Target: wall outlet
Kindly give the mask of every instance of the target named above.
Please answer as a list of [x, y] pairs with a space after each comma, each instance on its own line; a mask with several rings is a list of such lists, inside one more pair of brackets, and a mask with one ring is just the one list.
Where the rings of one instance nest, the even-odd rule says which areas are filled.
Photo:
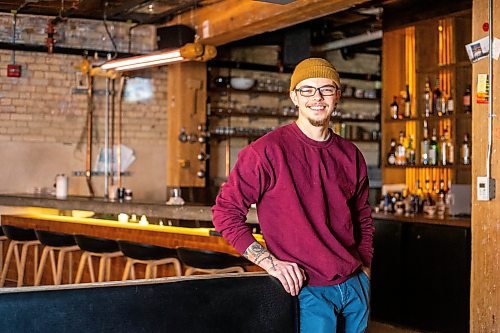
[[490, 178], [482, 176], [483, 177], [477, 177], [477, 200], [480, 201], [487, 201], [491, 200], [495, 198], [495, 179]]

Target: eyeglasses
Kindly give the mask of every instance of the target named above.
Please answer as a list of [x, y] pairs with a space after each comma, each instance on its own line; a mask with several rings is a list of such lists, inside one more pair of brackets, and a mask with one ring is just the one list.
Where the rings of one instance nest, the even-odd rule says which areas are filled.
[[299, 88], [298, 88], [294, 90], [299, 92], [301, 96], [306, 97], [311, 97], [315, 95], [318, 90], [321, 96], [331, 96], [335, 95], [337, 91], [337, 87], [332, 85], [324, 85], [326, 86], [318, 87], [318, 88], [310, 86], [303, 86]]

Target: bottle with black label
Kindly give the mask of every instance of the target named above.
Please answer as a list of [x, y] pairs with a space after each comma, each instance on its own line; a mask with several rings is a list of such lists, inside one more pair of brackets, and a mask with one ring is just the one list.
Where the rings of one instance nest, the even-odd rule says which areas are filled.
[[461, 148], [461, 163], [464, 165], [470, 165], [471, 163], [471, 154], [469, 138], [469, 134], [467, 133], [464, 134], [464, 139]]
[[438, 164], [439, 151], [437, 139], [436, 128], [433, 128], [433, 132], [429, 146], [429, 164], [434, 166]]
[[392, 140], [391, 138], [390, 149], [387, 156], [387, 163], [390, 165], [395, 165], [396, 163], [396, 140], [393, 138]]
[[424, 97], [424, 110], [425, 108], [424, 115], [425, 117], [429, 117], [431, 115], [432, 111], [432, 94], [430, 86], [429, 78], [426, 78], [425, 84]]
[[406, 91], [404, 103], [404, 117], [407, 118], [411, 118], [411, 99], [409, 90], [409, 86], [407, 83], [406, 87]]
[[427, 122], [425, 119], [424, 121], [423, 138], [421, 142], [421, 163], [424, 165], [429, 165], [429, 154], [430, 142], [428, 136], [428, 129]]
[[393, 102], [390, 104], [391, 118], [394, 119], [399, 119], [399, 106], [397, 100], [397, 96], [394, 96], [393, 98]]
[[470, 113], [472, 112], [471, 101], [471, 85], [467, 85], [467, 87], [464, 93], [463, 98], [463, 109], [465, 113]]

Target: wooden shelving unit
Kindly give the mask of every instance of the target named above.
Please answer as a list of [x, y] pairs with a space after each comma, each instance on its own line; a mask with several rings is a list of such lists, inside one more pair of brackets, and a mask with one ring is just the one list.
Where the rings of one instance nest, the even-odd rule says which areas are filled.
[[[470, 166], [459, 164], [460, 146], [465, 133], [471, 134], [471, 115], [464, 113], [462, 98], [464, 92], [471, 79], [471, 65], [466, 55], [464, 45], [471, 40], [471, 10], [448, 17], [432, 19], [416, 23], [414, 25], [388, 31], [384, 31], [383, 44], [383, 51], [382, 130], [382, 179], [384, 184], [405, 183], [411, 191], [415, 191], [417, 178], [423, 188], [426, 181], [432, 183], [443, 179], [446, 185], [452, 183], [471, 184]], [[423, 137], [423, 124], [425, 119], [429, 125], [429, 136], [433, 135], [431, 130], [436, 127], [438, 139], [443, 133], [445, 127], [451, 132], [450, 137], [454, 147], [454, 165], [427, 166], [421, 164], [421, 150], [420, 143]], [[451, 115], [424, 117], [424, 91], [426, 78], [431, 84], [431, 89], [434, 89], [434, 82], [439, 79], [440, 89], [448, 94], [452, 93], [455, 104], [455, 111]], [[391, 139], [398, 139], [400, 131], [404, 131], [406, 136], [413, 135], [416, 154], [417, 165], [405, 166], [388, 166], [386, 161]], [[399, 96], [408, 83], [411, 99], [411, 119], [390, 119], [390, 105], [394, 96]]]

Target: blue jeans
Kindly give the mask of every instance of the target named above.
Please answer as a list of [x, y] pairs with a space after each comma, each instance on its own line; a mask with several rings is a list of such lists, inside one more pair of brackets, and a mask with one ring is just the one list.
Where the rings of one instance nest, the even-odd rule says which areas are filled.
[[344, 282], [337, 285], [327, 286], [307, 286], [302, 289], [299, 294], [300, 320], [300, 333], [333, 333], [337, 332], [354, 333], [364, 332], [367, 327], [369, 312], [369, 294], [370, 284], [369, 279], [365, 273], [359, 272]]

